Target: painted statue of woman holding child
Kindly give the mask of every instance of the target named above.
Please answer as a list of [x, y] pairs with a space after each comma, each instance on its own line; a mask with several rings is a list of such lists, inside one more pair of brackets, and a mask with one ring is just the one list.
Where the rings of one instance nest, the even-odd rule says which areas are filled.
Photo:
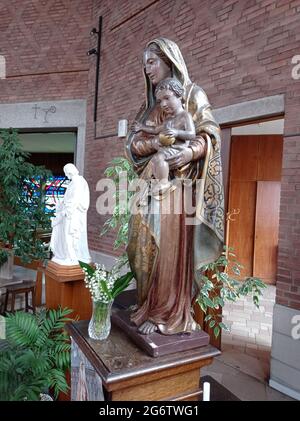
[[[137, 116], [127, 140], [126, 152], [140, 179], [150, 182], [157, 181], [152, 189], [142, 192], [146, 198], [140, 205], [140, 210], [131, 216], [129, 230], [129, 239], [127, 251], [131, 268], [137, 281], [138, 299], [138, 310], [130, 316], [141, 334], [150, 334], [156, 331], [169, 335], [197, 330], [197, 323], [193, 320], [192, 309], [193, 300], [197, 293], [197, 281], [202, 266], [218, 258], [223, 249], [223, 233], [224, 215], [222, 177], [220, 149], [220, 129], [214, 118], [205, 92], [190, 80], [184, 60], [178, 46], [173, 42], [165, 38], [158, 38], [148, 43], [143, 58], [144, 75], [146, 83], [146, 101]], [[178, 192], [181, 192], [180, 213], [176, 207]], [[192, 195], [184, 195], [185, 185], [191, 186]], [[157, 210], [147, 213], [147, 209]]]

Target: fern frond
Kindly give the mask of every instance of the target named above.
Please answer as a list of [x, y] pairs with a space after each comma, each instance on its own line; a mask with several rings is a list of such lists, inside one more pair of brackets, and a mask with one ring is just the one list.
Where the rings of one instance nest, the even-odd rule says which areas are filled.
[[66, 333], [63, 328], [66, 321], [71, 320], [67, 317], [73, 310], [61, 308], [57, 310], [52, 310], [35, 315], [19, 312], [7, 316], [7, 341], [1, 342], [0, 363], [0, 400], [39, 400], [40, 392], [53, 386], [56, 397], [60, 391], [65, 392], [69, 389], [65, 377], [66, 370], [70, 368], [70, 344]]
[[8, 314], [6, 317], [6, 327], [7, 341], [15, 345], [20, 346], [28, 346], [36, 341], [39, 334], [39, 330], [37, 322], [33, 314], [25, 313], [21, 312], [17, 312], [13, 314]]
[[50, 373], [49, 374], [50, 385], [54, 390], [54, 395], [56, 399], [60, 391], [66, 393], [69, 389], [69, 387], [66, 381], [65, 377], [64, 372], [58, 369], [52, 369]]

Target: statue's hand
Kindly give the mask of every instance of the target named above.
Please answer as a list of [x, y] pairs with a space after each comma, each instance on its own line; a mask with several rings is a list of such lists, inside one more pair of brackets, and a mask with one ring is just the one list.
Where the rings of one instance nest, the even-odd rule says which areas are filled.
[[[179, 168], [188, 163], [191, 162], [191, 161], [193, 157], [193, 153], [191, 149], [191, 148], [188, 148], [188, 147], [183, 150], [182, 150], [176, 155], [167, 159], [166, 159], [169, 165], [170, 170]], [[173, 147], [176, 148], [176, 145]]]
[[162, 145], [160, 142], [159, 138], [158, 136], [154, 136], [151, 140], [151, 144], [154, 150], [158, 151], [159, 149]]
[[162, 131], [162, 132], [165, 136], [172, 137], [176, 137], [174, 138], [178, 137], [178, 130], [174, 128], [167, 128]]

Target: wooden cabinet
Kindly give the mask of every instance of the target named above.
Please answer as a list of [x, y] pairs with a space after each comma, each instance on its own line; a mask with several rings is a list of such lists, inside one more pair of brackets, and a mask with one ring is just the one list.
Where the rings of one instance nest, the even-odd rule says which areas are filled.
[[[107, 340], [97, 341], [90, 339], [88, 335], [88, 320], [67, 324], [67, 329], [72, 339], [71, 395], [73, 400], [98, 400], [103, 399], [99, 389], [102, 384], [105, 401], [157, 401], [162, 400], [177, 401], [202, 400], [202, 391], [200, 385], [200, 369], [212, 363], [214, 357], [220, 355], [220, 351], [213, 346], [209, 345], [154, 358], [148, 355], [129, 340], [125, 332], [114, 325]], [[84, 397], [77, 388], [84, 383]]]

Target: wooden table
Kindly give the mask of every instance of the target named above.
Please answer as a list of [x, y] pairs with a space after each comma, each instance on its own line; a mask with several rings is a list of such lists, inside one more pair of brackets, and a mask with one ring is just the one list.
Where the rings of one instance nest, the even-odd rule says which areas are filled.
[[[72, 362], [71, 373], [73, 389], [78, 387], [78, 379], [85, 380], [86, 400], [100, 400], [96, 385], [103, 385], [104, 399], [110, 401], [126, 401], [191, 400], [202, 400], [200, 386], [200, 368], [212, 363], [214, 357], [220, 355], [220, 350], [210, 345], [190, 350], [155, 358], [149, 356], [132, 343], [125, 333], [115, 326], [112, 326], [111, 334], [106, 341], [96, 341], [89, 338], [87, 329], [89, 324], [86, 320], [68, 324], [67, 329], [72, 339]], [[72, 390], [72, 400], [78, 399], [78, 390]], [[76, 368], [74, 361], [78, 358]]]
[[14, 260], [14, 270], [16, 273], [20, 271], [21, 273], [32, 272], [36, 273], [30, 277], [26, 276], [22, 277], [25, 279], [36, 279], [35, 302], [35, 306], [40, 306], [44, 304], [42, 300], [43, 290], [43, 274], [45, 270], [45, 261], [41, 260], [33, 260], [29, 263], [23, 263], [19, 257], [15, 255]]

